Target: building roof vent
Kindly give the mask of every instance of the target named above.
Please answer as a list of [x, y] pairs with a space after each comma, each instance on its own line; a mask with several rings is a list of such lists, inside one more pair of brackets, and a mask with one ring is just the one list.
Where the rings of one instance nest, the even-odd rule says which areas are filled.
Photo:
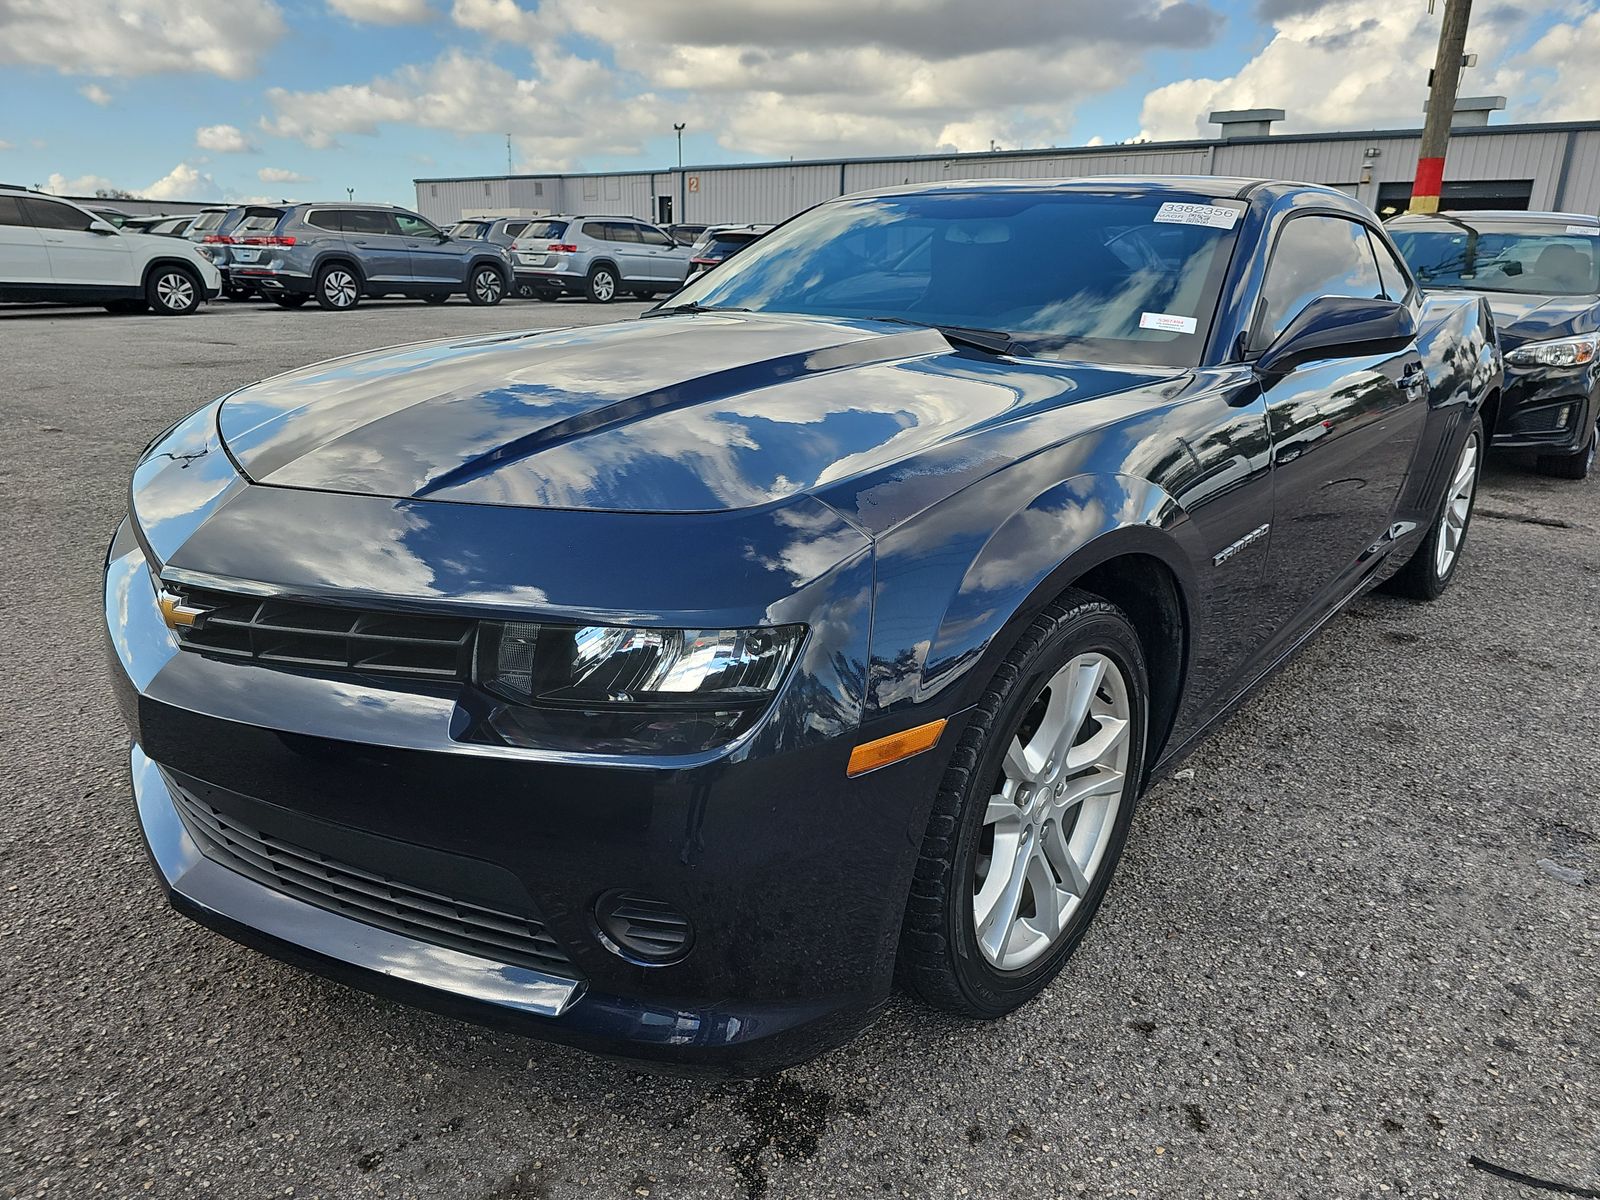
[[[1456, 97], [1451, 124], [1453, 128], [1466, 127], [1482, 127], [1488, 125], [1491, 112], [1505, 109], [1507, 101], [1506, 96], [1483, 96], [1479, 97]], [[1429, 102], [1425, 100], [1423, 107], [1424, 112], [1428, 111]]]
[[1210, 122], [1221, 126], [1223, 140], [1252, 137], [1270, 136], [1272, 123], [1285, 119], [1285, 110], [1272, 108], [1257, 108], [1241, 110], [1225, 110], [1212, 112], [1209, 117]]

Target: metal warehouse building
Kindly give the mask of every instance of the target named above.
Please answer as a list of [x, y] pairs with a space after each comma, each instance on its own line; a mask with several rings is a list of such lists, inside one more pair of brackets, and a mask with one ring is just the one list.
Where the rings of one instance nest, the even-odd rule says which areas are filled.
[[[664, 224], [674, 221], [705, 223], [777, 222], [831, 197], [868, 189], [952, 179], [1072, 177], [1129, 174], [1202, 174], [1281, 178], [1334, 185], [1387, 216], [1406, 207], [1418, 155], [1420, 130], [1270, 135], [1270, 123], [1283, 117], [1281, 109], [1212, 113], [1223, 135], [1210, 140], [891, 158], [852, 158], [780, 163], [703, 165], [647, 172], [505, 175], [415, 180], [418, 211], [440, 222], [468, 215], [627, 214]], [[1443, 200], [1446, 208], [1527, 208], [1600, 213], [1600, 121], [1455, 127], [1447, 163]], [[1456, 121], [1482, 120], [1504, 101], [1494, 96], [1459, 103]]]

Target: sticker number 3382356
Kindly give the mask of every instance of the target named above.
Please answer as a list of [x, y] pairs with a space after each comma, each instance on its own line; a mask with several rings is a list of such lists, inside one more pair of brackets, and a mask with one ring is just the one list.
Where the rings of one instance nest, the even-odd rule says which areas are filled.
[[1209, 226], [1221, 229], [1232, 229], [1240, 214], [1237, 209], [1222, 206], [1197, 203], [1175, 202], [1166, 202], [1161, 204], [1154, 218], [1154, 222]]

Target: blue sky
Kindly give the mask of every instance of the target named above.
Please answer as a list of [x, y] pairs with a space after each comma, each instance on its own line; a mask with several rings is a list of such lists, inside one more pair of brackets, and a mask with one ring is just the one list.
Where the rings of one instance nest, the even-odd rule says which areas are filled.
[[[111, 186], [161, 198], [210, 200], [344, 195], [409, 203], [412, 177], [503, 172], [509, 132], [517, 170], [617, 169], [668, 166], [677, 159], [671, 124], [683, 120], [688, 163], [985, 149], [992, 138], [1006, 147], [1206, 136], [1211, 108], [1269, 105], [1289, 111], [1283, 130], [1416, 126], [1439, 20], [1421, 0], [1120, 0], [704, 0], [128, 0], [5, 0], [0, 5], [0, 180], [75, 192]], [[1600, 118], [1600, 89], [1591, 66], [1600, 51], [1600, 17], [1593, 2], [1479, 3], [1468, 48], [1480, 57], [1462, 85], [1467, 94], [1507, 94], [1507, 120]]]

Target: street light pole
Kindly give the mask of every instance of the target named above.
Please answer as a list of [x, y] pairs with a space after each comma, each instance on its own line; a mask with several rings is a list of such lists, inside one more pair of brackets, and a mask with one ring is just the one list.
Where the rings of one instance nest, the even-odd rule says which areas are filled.
[[683, 157], [682, 146], [683, 132], [686, 127], [686, 123], [674, 123], [674, 128], [677, 140], [677, 168], [679, 187], [678, 210], [674, 221], [681, 222], [686, 219], [686, 197], [683, 169]]
[[1445, 0], [1445, 8], [1436, 59], [1430, 86], [1430, 95], [1409, 211], [1413, 213], [1434, 213], [1439, 209], [1445, 163], [1463, 59], [1463, 54], [1472, 0]]

